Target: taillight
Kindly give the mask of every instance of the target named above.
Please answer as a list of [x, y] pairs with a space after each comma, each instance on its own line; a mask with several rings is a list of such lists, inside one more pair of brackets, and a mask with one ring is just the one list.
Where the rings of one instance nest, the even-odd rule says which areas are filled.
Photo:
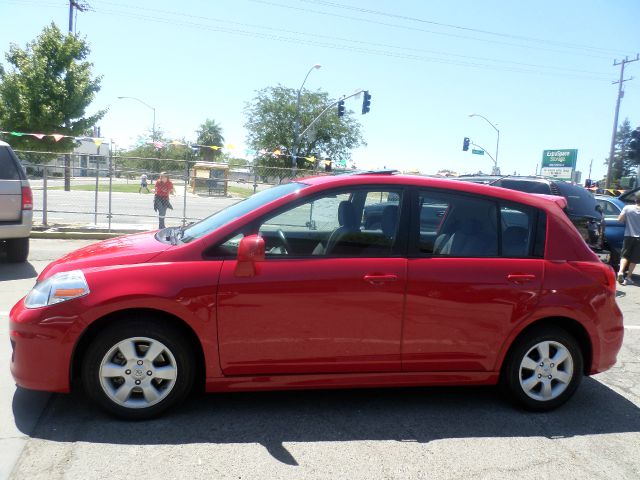
[[28, 186], [23, 186], [22, 189], [22, 205], [21, 209], [24, 210], [32, 210], [33, 208], [33, 196], [31, 188]]
[[594, 262], [572, 261], [570, 264], [589, 276], [606, 287], [609, 292], [614, 293], [616, 292], [616, 274], [612, 267], [602, 262]]

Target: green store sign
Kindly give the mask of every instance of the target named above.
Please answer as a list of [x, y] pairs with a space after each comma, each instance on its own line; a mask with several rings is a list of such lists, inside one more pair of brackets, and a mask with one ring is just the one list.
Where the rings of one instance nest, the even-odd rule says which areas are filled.
[[556, 149], [554, 150], [544, 150], [541, 167], [541, 175], [560, 179], [570, 181], [573, 179], [573, 174], [576, 168], [578, 151], [577, 149]]

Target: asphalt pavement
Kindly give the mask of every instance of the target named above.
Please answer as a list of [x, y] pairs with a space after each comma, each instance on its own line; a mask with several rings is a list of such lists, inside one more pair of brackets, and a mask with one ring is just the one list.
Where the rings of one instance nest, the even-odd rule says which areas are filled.
[[462, 479], [493, 478], [640, 479], [640, 286], [619, 286], [618, 302], [625, 315], [625, 340], [616, 366], [608, 372], [585, 379], [573, 399], [556, 411], [542, 414], [527, 413], [510, 405], [496, 388], [425, 388], [219, 394], [198, 395], [159, 420], [126, 423], [105, 415], [79, 394], [68, 395], [39, 393], [16, 388], [7, 367], [10, 353], [6, 324], [9, 308], [30, 289], [38, 272], [50, 261], [91, 241], [33, 239], [29, 264], [9, 265], [0, 254], [0, 320], [5, 324], [0, 333], [0, 389], [0, 479], [118, 479], [122, 478], [267, 479], [381, 479], [385, 478]]

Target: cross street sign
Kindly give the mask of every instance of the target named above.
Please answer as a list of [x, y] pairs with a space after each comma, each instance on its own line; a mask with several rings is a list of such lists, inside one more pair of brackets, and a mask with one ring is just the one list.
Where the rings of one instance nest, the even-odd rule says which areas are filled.
[[474, 149], [472, 149], [472, 154], [480, 155], [484, 155], [484, 150]]

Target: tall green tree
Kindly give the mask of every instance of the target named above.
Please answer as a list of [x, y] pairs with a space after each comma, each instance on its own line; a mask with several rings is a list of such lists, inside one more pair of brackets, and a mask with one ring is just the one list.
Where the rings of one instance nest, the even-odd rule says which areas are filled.
[[626, 151], [626, 147], [631, 137], [632, 128], [629, 119], [625, 117], [625, 120], [620, 124], [616, 133], [615, 141], [613, 162], [611, 168], [612, 175], [611, 173], [612, 184], [615, 185], [619, 183], [621, 177], [627, 176], [635, 172], [637, 167], [634, 163], [627, 158]]
[[[251, 148], [257, 151], [265, 150], [269, 153], [279, 149], [283, 154], [290, 154], [293, 148], [296, 119], [299, 119], [299, 134], [333, 101], [325, 91], [303, 91], [300, 98], [299, 114], [296, 107], [298, 90], [280, 85], [274, 87], [268, 87], [258, 91], [256, 97], [245, 106], [246, 121], [245, 126], [248, 132], [247, 141]], [[360, 131], [360, 125], [350, 110], [342, 117], [337, 117], [337, 109], [327, 111], [299, 141], [296, 163], [298, 168], [318, 167], [318, 161], [313, 164], [305, 161], [304, 157], [326, 158], [350, 160], [351, 150], [365, 144]], [[279, 167], [286, 169], [292, 166], [292, 158], [285, 156], [276, 157], [266, 154], [257, 157], [258, 165], [265, 167]], [[283, 170], [279, 177], [284, 178], [290, 174]]]
[[[12, 43], [6, 56], [9, 68], [0, 68], [0, 125], [3, 130], [31, 133], [56, 133], [80, 137], [107, 113], [103, 109], [92, 115], [87, 115], [87, 109], [100, 89], [101, 77], [92, 76], [92, 63], [87, 60], [90, 50], [85, 40], [71, 35], [63, 34], [54, 23], [43, 29], [42, 33], [24, 49]], [[58, 142], [48, 136], [41, 140], [28, 136], [11, 138], [13, 146], [17, 148], [52, 151], [69, 151], [74, 147], [73, 139], [63, 139]]]
[[[224, 139], [221, 126], [211, 119], [206, 119], [205, 121], [196, 132], [197, 134], [197, 143], [201, 145], [212, 146], [218, 146], [222, 147], [224, 144]], [[220, 157], [221, 150], [215, 150], [206, 148], [202, 148], [199, 152], [200, 157], [204, 160], [211, 161]]]

